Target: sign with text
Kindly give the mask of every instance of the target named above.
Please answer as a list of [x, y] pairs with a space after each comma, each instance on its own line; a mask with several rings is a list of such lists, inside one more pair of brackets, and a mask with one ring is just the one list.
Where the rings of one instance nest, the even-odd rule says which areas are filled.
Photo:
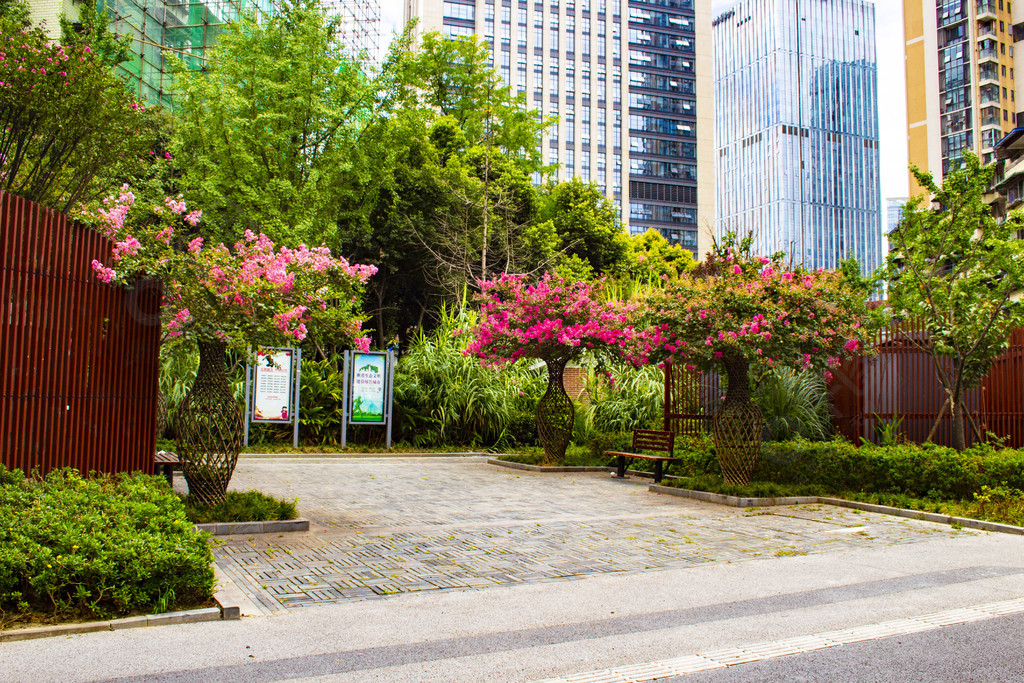
[[293, 349], [267, 349], [257, 353], [253, 394], [253, 421], [262, 422], [290, 423], [293, 417], [291, 413], [293, 378]]
[[385, 424], [385, 410], [387, 366], [387, 356], [383, 353], [354, 353], [352, 365], [350, 419], [351, 423], [368, 424]]

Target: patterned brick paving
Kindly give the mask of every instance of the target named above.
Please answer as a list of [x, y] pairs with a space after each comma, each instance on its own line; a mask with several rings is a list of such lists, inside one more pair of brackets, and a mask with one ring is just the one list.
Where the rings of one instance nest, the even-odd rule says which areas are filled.
[[649, 493], [644, 479], [614, 480], [604, 474], [535, 474], [498, 468], [479, 458], [394, 458], [385, 459], [242, 459], [232, 481], [233, 489], [255, 488], [278, 496], [299, 498], [300, 514], [312, 520], [310, 532], [230, 537], [214, 542], [217, 565], [267, 613], [281, 609], [435, 589], [476, 589], [499, 584], [554, 580], [590, 574], [639, 571], [712, 562], [729, 562], [920, 541], [938, 534], [973, 534], [927, 523], [818, 505], [742, 510]]

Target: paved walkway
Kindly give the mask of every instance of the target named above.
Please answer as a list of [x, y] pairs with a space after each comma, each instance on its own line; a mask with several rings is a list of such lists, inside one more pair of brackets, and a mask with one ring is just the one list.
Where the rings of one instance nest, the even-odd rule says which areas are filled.
[[617, 481], [603, 474], [541, 475], [501, 469], [477, 459], [327, 459], [242, 459], [232, 484], [300, 498], [300, 510], [314, 522], [310, 533], [228, 538], [217, 550], [218, 564], [255, 603], [249, 619], [89, 633], [81, 636], [0, 643], [0, 680], [31, 683], [109, 680], [175, 682], [281, 680], [402, 683], [454, 683], [554, 681], [624, 683], [655, 678], [846, 681], [1023, 680], [1019, 653], [1024, 621], [1024, 536], [953, 530], [947, 526], [818, 506], [741, 510], [648, 493], [645, 480]]
[[494, 585], [567, 579], [582, 576], [847, 551], [978, 533], [920, 522], [820, 505], [738, 509], [649, 493], [646, 479], [615, 480], [604, 474], [534, 474], [487, 465], [484, 458], [321, 459], [241, 459], [231, 484], [234, 489], [255, 488], [280, 497], [299, 498], [300, 513], [311, 520], [311, 531], [299, 534], [227, 537], [215, 550], [218, 567], [253, 601], [255, 609], [266, 614], [289, 608], [375, 598], [400, 593], [448, 589], [479, 589]]

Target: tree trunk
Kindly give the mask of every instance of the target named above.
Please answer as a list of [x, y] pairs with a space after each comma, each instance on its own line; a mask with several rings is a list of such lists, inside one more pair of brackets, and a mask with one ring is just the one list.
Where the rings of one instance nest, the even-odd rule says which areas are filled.
[[763, 425], [761, 410], [751, 401], [749, 390], [749, 363], [740, 356], [725, 357], [723, 364], [728, 380], [725, 400], [716, 413], [713, 424], [713, 435], [717, 456], [725, 481], [730, 484], [743, 485], [748, 484], [759, 457]]
[[548, 373], [548, 385], [545, 393], [538, 403], [536, 415], [539, 437], [545, 452], [544, 463], [549, 464], [559, 464], [564, 462], [566, 449], [572, 434], [574, 419], [574, 405], [564, 388], [563, 380], [564, 370], [569, 358], [556, 358], [554, 359], [545, 359]]
[[226, 357], [226, 342], [199, 342], [200, 362], [195, 383], [177, 411], [176, 433], [179, 457], [190, 494], [206, 505], [211, 505], [223, 501], [242, 446], [244, 427], [241, 408], [233, 396], [225, 373]]
[[956, 450], [961, 452], [966, 449], [965, 420], [963, 398], [962, 393], [961, 395], [951, 399], [952, 408], [951, 412], [952, 418], [952, 445]]

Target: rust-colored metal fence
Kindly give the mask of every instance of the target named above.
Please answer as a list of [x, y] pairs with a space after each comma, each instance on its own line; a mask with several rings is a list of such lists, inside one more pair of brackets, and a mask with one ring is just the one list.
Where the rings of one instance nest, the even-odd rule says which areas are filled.
[[[896, 433], [911, 441], [924, 442], [938, 419], [945, 397], [930, 357], [912, 344], [911, 336], [923, 334], [920, 324], [896, 322], [879, 332], [875, 341], [877, 356], [853, 359], [837, 369], [829, 386], [836, 430], [854, 443], [860, 443], [861, 437], [877, 443], [880, 429], [897, 424]], [[979, 387], [966, 394], [966, 406], [969, 416], [966, 427], [968, 445], [990, 434], [1005, 440], [1005, 446], [1024, 448], [1024, 330], [1015, 330], [1011, 337], [1009, 350], [996, 363]], [[680, 367], [667, 366], [665, 372], [665, 429], [681, 434], [696, 434], [710, 431], [711, 420], [722, 395], [718, 375], [691, 373]], [[952, 417], [946, 409], [932, 436], [932, 442], [944, 445], [952, 444]]]
[[719, 377], [716, 373], [703, 373], [688, 371], [682, 366], [665, 365], [664, 429], [680, 435], [696, 435], [711, 431], [711, 421], [715, 411], [721, 402], [722, 390]]
[[92, 272], [91, 260], [110, 261], [111, 245], [102, 235], [59, 214], [18, 197], [0, 192], [0, 462], [9, 468], [46, 471], [69, 465], [84, 472], [153, 471], [158, 366], [160, 285], [146, 280], [130, 292], [99, 282]]
[[[946, 399], [930, 356], [915, 347], [910, 339], [924, 333], [919, 323], [905, 321], [893, 323], [879, 332], [875, 340], [876, 356], [856, 359], [846, 363], [835, 373], [830, 389], [836, 429], [849, 439], [859, 443], [861, 437], [877, 442], [880, 428], [899, 423], [896, 432], [915, 442], [925, 441], [942, 412], [931, 441], [938, 444], [952, 445], [952, 419], [948, 410], [941, 410]], [[1024, 330], [1015, 330], [1011, 336], [1009, 351], [998, 359], [993, 368], [977, 388], [967, 393], [964, 402], [968, 418], [965, 430], [968, 444], [984, 439], [990, 434], [1005, 439], [1005, 445], [1018, 448], [1024, 446]]]

